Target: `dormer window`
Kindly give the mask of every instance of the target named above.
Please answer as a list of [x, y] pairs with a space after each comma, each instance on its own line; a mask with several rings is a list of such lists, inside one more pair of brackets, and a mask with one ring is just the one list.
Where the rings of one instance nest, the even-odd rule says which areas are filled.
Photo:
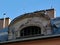
[[41, 28], [36, 26], [30, 26], [23, 28], [20, 32], [20, 36], [23, 37], [35, 36], [41, 35]]

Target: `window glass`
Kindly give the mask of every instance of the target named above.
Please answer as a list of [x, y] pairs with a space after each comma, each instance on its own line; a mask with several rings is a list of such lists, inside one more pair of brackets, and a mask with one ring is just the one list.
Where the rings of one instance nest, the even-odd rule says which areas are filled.
[[29, 36], [41, 35], [41, 28], [36, 26], [31, 26], [23, 28], [20, 32], [20, 36], [22, 37]]

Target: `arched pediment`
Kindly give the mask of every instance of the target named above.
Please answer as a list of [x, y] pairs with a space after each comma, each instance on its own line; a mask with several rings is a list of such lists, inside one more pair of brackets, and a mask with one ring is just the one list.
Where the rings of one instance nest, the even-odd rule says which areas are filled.
[[34, 13], [29, 13], [19, 16], [12, 20], [9, 26], [10, 33], [13, 35], [12, 29], [13, 30], [15, 31], [13, 32], [17, 32], [17, 36], [15, 37], [19, 37], [20, 35], [20, 33], [21, 29], [22, 29], [29, 26], [36, 26], [41, 28], [41, 34], [45, 34], [43, 35], [47, 34], [45, 32], [45, 26], [49, 23], [50, 19], [47, 14], [46, 16], [44, 13], [36, 12]]
[[36, 17], [40, 17], [41, 19], [41, 17], [47, 20], [50, 20], [49, 16], [44, 14], [45, 13], [35, 12], [33, 13], [29, 13], [21, 15], [15, 18], [11, 21], [10, 25], [12, 25], [18, 22], [19, 21], [20, 21], [26, 18]]

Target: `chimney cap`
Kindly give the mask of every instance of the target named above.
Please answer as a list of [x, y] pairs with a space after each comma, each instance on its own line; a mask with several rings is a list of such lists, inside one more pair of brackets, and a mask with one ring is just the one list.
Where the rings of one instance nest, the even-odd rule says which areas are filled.
[[[11, 18], [7, 17], [5, 19], [9, 19]], [[0, 19], [1, 20], [2, 20], [5, 18], [1, 18]]]

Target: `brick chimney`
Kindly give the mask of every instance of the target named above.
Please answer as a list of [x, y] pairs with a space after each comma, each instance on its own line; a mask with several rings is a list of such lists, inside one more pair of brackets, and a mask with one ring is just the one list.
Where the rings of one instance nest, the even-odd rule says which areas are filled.
[[55, 10], [53, 9], [47, 9], [46, 11], [48, 16], [51, 18], [55, 18], [55, 14], [54, 16], [55, 13]]
[[10, 18], [8, 17], [6, 18], [5, 19], [5, 27], [3, 27], [4, 19], [5, 18], [1, 18], [0, 21], [0, 30], [2, 30], [4, 28], [8, 27], [8, 26], [10, 23]]

